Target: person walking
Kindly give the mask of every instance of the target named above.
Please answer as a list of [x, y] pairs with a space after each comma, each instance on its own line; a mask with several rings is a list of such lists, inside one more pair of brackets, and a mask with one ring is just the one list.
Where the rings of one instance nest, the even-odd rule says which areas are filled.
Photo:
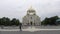
[[22, 31], [22, 23], [20, 23], [19, 26], [20, 31]]

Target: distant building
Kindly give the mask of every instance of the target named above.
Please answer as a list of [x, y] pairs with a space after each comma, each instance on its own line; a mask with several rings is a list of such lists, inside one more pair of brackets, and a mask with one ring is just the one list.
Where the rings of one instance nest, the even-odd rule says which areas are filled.
[[35, 26], [36, 25], [41, 25], [40, 17], [36, 15], [36, 11], [34, 9], [33, 10], [31, 6], [30, 9], [27, 10], [27, 14], [24, 16], [22, 21], [23, 25]]
[[58, 25], [60, 25], [60, 19], [57, 19], [55, 23]]

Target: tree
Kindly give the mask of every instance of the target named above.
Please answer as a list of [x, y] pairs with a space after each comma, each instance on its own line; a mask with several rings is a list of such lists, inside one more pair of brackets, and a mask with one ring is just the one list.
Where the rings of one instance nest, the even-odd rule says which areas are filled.
[[43, 25], [48, 25], [49, 23], [48, 19], [49, 20], [47, 17], [40, 23]]
[[14, 18], [11, 20], [12, 24], [13, 25], [14, 25], [18, 26], [20, 22], [18, 19]]
[[10, 25], [10, 19], [5, 17], [1, 18], [1, 25], [5, 25], [6, 26]]
[[1, 24], [1, 17], [0, 19], [0, 26]]
[[18, 19], [14, 18], [11, 20], [7, 17], [2, 17], [4, 18], [0, 18], [0, 25], [9, 26], [15, 25], [18, 26], [20, 22]]
[[58, 18], [59, 20], [59, 17], [57, 16], [53, 16], [55, 17], [51, 17], [50, 20], [51, 21], [50, 25], [57, 25], [55, 23]]
[[59, 17], [57, 16], [52, 16], [54, 17], [46, 18], [42, 21], [42, 25], [56, 25], [56, 23], [55, 23], [58, 18], [59, 20]]

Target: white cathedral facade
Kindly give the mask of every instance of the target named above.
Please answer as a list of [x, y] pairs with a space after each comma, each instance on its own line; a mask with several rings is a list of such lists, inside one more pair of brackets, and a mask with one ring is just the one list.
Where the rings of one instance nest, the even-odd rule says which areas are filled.
[[22, 24], [24, 25], [33, 26], [37, 26], [41, 25], [40, 17], [36, 15], [36, 12], [33, 8], [32, 10], [32, 6], [31, 8], [27, 10], [27, 14], [23, 17]]

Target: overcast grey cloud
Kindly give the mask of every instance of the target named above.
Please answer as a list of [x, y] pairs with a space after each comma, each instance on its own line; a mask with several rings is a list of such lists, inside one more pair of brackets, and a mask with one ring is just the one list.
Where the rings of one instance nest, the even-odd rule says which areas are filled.
[[36, 10], [37, 14], [37, 15], [41, 17], [41, 20], [45, 18], [45, 17], [49, 17], [57, 15], [60, 16], [60, 0], [0, 0], [0, 17], [4, 17], [15, 18], [22, 20], [22, 18], [25, 14], [26, 16], [26, 13], [29, 7], [32, 5], [32, 7]]

